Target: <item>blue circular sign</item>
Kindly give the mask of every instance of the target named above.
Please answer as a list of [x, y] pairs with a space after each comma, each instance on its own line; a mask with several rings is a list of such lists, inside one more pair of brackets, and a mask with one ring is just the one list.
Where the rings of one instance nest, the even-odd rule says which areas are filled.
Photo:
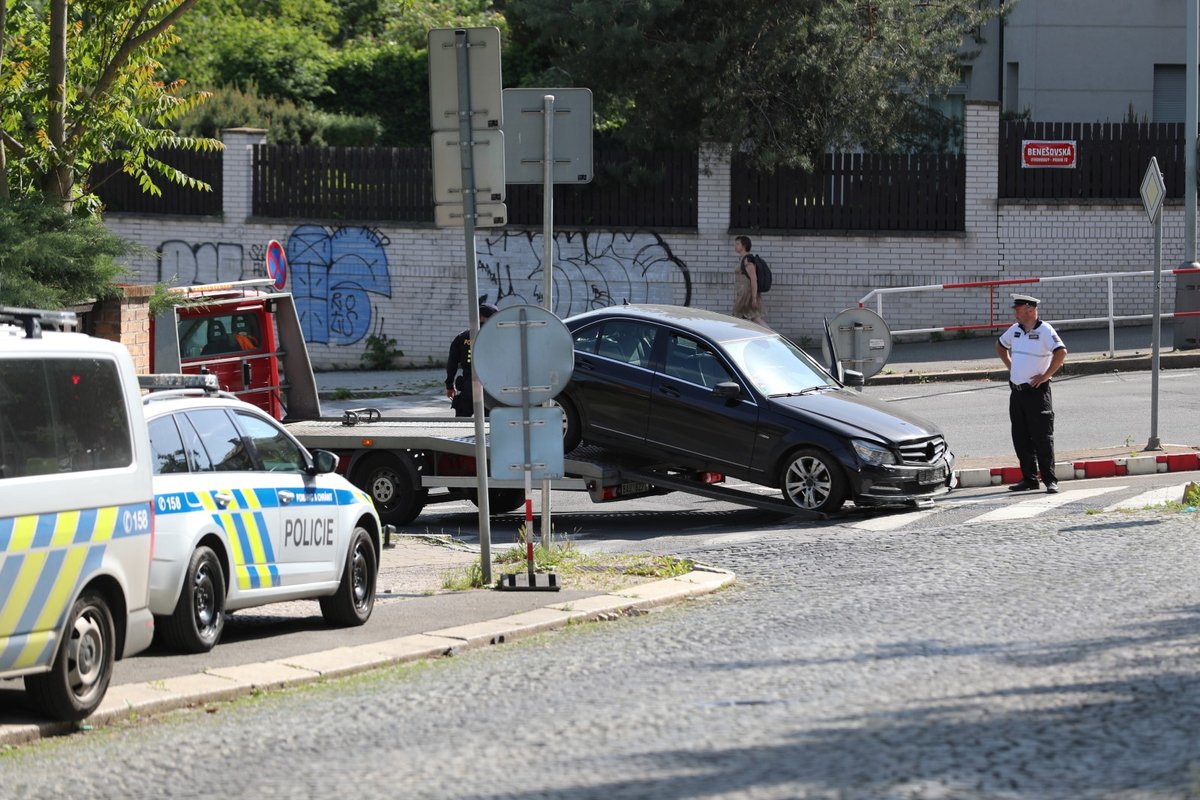
[[274, 285], [277, 290], [283, 290], [287, 280], [287, 258], [283, 247], [276, 239], [268, 242], [266, 253], [266, 264], [268, 275], [274, 281]]

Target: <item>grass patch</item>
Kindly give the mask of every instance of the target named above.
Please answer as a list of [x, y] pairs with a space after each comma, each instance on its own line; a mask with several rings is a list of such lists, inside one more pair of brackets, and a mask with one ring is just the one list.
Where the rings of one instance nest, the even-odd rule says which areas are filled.
[[[663, 579], [685, 574], [691, 571], [693, 563], [686, 559], [665, 555], [617, 553], [584, 553], [568, 540], [546, 548], [539, 544], [534, 549], [535, 572], [556, 572], [561, 583], [570, 582], [601, 589], [615, 589], [632, 582], [630, 578], [646, 578]], [[463, 568], [447, 572], [443, 577], [443, 589], [462, 590], [484, 588], [482, 565], [478, 560]], [[499, 552], [494, 557], [493, 578], [499, 583], [499, 575], [525, 572], [527, 568], [526, 547], [518, 545]]]

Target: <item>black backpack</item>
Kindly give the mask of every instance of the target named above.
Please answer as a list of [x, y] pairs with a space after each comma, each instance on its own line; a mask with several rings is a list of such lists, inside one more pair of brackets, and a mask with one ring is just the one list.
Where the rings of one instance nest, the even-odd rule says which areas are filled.
[[[765, 260], [756, 254], [749, 254], [748, 257], [752, 259], [756, 267], [756, 274], [758, 293], [761, 294], [769, 292], [772, 285], [772, 274], [768, 265]], [[743, 262], [742, 269], [743, 273], [748, 274]]]

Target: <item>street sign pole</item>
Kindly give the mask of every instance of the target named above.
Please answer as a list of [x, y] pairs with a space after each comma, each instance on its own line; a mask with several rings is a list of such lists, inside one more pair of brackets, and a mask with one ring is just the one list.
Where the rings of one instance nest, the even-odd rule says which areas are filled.
[[1152, 157], [1140, 186], [1140, 195], [1154, 230], [1154, 271], [1152, 345], [1152, 369], [1150, 437], [1144, 450], [1162, 450], [1158, 433], [1158, 408], [1161, 329], [1161, 300], [1162, 208], [1165, 195], [1165, 184], [1158, 166], [1156, 157]]
[[[543, 159], [543, 306], [548, 311], [553, 311], [553, 219], [554, 155], [553, 142], [555, 97], [551, 93], [543, 96], [544, 136]], [[542, 480], [542, 498], [541, 531], [543, 548], [548, 552], [551, 545], [551, 481]], [[547, 401], [546, 405], [551, 406], [553, 402]]]
[[[464, 241], [465, 245], [469, 317], [472, 343], [477, 340], [480, 327], [476, 242], [475, 237], [476, 203], [468, 38], [466, 29], [455, 30], [455, 38], [458, 84], [459, 133], [461, 162]], [[478, 372], [472, 369], [471, 393], [473, 398], [475, 447], [477, 470], [477, 504], [479, 524], [481, 573], [484, 585], [491, 585], [490, 510], [487, 480], [487, 447], [485, 434], [484, 395]]]
[[1145, 448], [1149, 452], [1163, 449], [1158, 434], [1159, 372], [1160, 366], [1161, 324], [1161, 271], [1162, 249], [1162, 211], [1160, 206], [1155, 216], [1154, 223], [1155, 252], [1154, 259], [1153, 312], [1152, 341], [1152, 376], [1151, 401], [1150, 437]]

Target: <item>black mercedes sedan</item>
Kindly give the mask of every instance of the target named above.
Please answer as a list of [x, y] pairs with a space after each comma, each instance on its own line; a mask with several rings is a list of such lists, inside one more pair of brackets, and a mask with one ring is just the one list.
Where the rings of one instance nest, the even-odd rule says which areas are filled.
[[574, 342], [574, 371], [569, 383], [557, 399], [564, 412], [564, 448], [568, 453], [583, 441], [675, 468], [716, 472], [780, 490], [787, 501], [804, 510], [827, 512], [839, 509], [848, 498], [858, 505], [909, 504], [949, 491], [954, 459], [940, 430], [931, 423], [896, 410], [845, 387], [824, 368], [783, 336], [750, 322], [700, 309], [663, 305], [625, 305], [583, 313], [565, 320]]

